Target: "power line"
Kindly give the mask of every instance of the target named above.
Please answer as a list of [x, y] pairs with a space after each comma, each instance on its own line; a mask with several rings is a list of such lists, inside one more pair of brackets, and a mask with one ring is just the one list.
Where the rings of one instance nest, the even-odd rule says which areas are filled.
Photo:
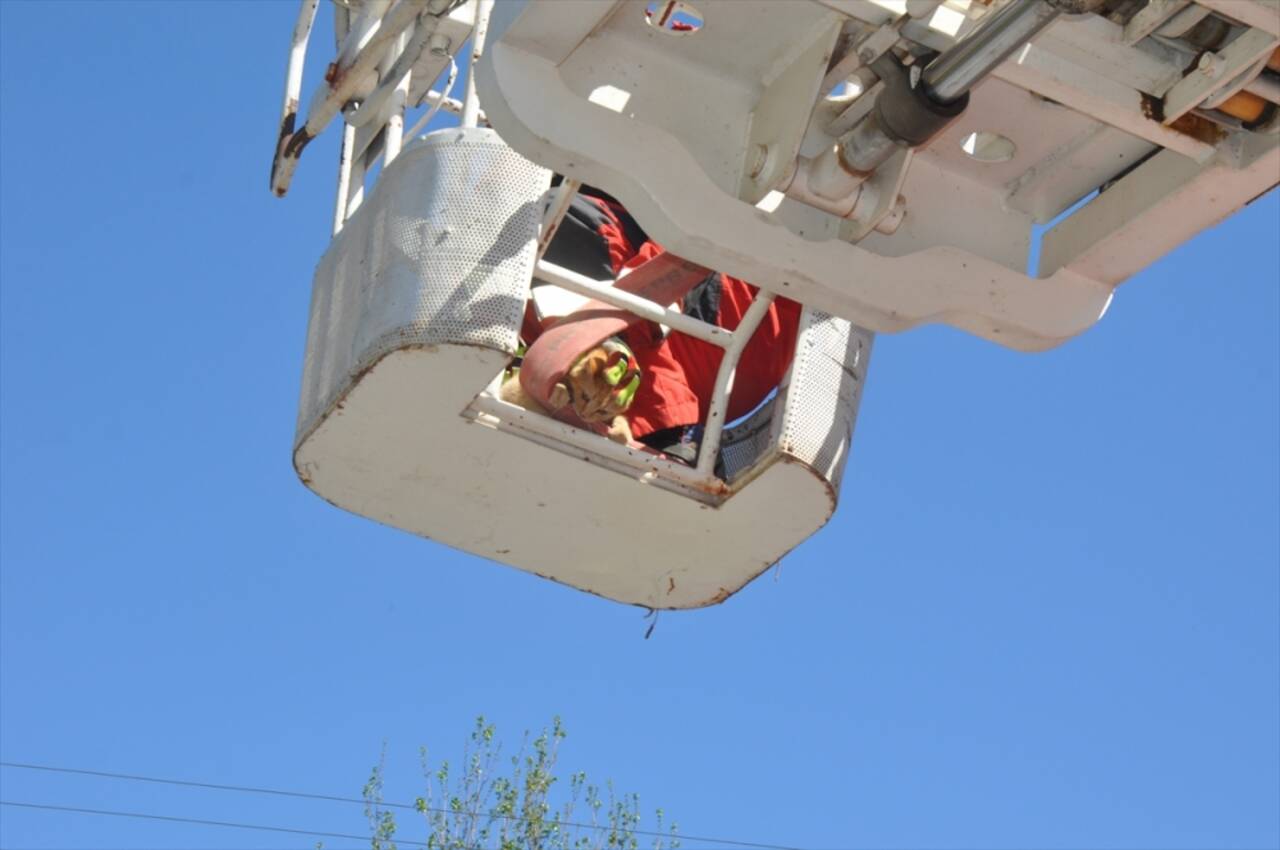
[[[14, 801], [0, 800], [0, 806], [4, 806], [56, 812], [84, 814], [206, 826], [299, 835], [311, 837], [351, 839], [367, 843], [371, 836], [261, 824], [256, 824], [150, 813], [103, 809]], [[391, 837], [385, 842], [407, 846], [427, 848], [431, 845], [427, 842]], [[458, 850], [486, 850], [478, 845], [458, 845]], [[714, 850], [714, 848], [688, 848], [688, 850]]]
[[[134, 774], [27, 763], [0, 761], [0, 767], [78, 775], [206, 789], [270, 795], [293, 798], [366, 805], [372, 802], [361, 798], [250, 786], [224, 784], [156, 777]], [[731, 846], [761, 850], [804, 850], [793, 846], [763, 843], [647, 830], [632, 829], [634, 835], [723, 846]], [[415, 804], [392, 802], [377, 802], [373, 805], [389, 808], [447, 814], [487, 817], [523, 822], [529, 818], [519, 815], [492, 814], [487, 812], [456, 812], [443, 807], [419, 806]], [[584, 822], [562, 821], [561, 826], [600, 830], [612, 828], [606, 825]], [[368, 840], [368, 836], [360, 836], [360, 840]]]
[[[363, 842], [369, 841], [370, 836], [255, 824], [143, 813], [100, 809], [94, 809], [46, 804], [0, 800], [0, 806], [7, 806], [50, 811], [108, 816], [188, 824], [292, 834], [313, 837], [351, 839]], [[428, 847], [428, 843], [403, 839], [394, 839], [396, 843], [417, 847]], [[469, 848], [469, 850], [481, 850], [481, 848]]]

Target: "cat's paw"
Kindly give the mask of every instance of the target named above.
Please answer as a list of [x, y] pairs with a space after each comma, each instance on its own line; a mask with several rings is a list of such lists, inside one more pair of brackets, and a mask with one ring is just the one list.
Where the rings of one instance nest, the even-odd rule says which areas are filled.
[[549, 405], [552, 410], [558, 410], [563, 408], [569, 404], [572, 399], [572, 395], [568, 387], [563, 383], [557, 383], [550, 394]]
[[623, 444], [627, 444], [633, 442], [634, 438], [628, 422], [625, 416], [618, 415], [612, 422], [606, 434], [610, 439]]

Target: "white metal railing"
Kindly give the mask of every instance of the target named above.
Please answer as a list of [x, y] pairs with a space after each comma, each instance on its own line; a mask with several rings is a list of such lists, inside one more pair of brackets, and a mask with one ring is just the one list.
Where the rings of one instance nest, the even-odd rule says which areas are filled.
[[[385, 167], [397, 157], [403, 145], [406, 109], [426, 104], [429, 110], [407, 132], [412, 138], [441, 110], [458, 115], [464, 128], [485, 122], [475, 88], [474, 68], [482, 53], [494, 0], [365, 0], [358, 10], [337, 3], [335, 25], [337, 54], [310, 100], [305, 120], [297, 126], [305, 58], [319, 0], [302, 0], [290, 46], [278, 143], [271, 175], [272, 192], [283, 197], [289, 187], [304, 147], [341, 114], [343, 125], [332, 232], [337, 235], [362, 203], [367, 176], [380, 159]], [[611, 466], [644, 471], [645, 480], [661, 479], [705, 500], [718, 498], [729, 490], [714, 472], [739, 359], [775, 297], [760, 290], [734, 332], [702, 321], [541, 259], [581, 184], [567, 178], [550, 196], [537, 247], [536, 277], [552, 285], [599, 300], [723, 349], [703, 430], [697, 464], [692, 468], [519, 408], [495, 398], [494, 387], [477, 397], [470, 410], [475, 418], [493, 426], [517, 430], [542, 442], [588, 450]], [[449, 96], [459, 71], [453, 54], [470, 37], [466, 94], [461, 101]], [[431, 89], [447, 65], [451, 71], [442, 93]]]
[[[379, 5], [386, 0], [369, 0], [325, 76], [324, 84], [318, 87], [312, 97], [305, 122], [291, 134], [280, 138], [272, 173], [272, 190], [282, 197], [287, 191], [303, 149], [326, 128], [335, 116], [355, 98], [361, 87], [379, 69], [399, 38], [427, 7], [429, 0], [400, 0], [382, 17], [378, 17]], [[300, 66], [295, 73], [294, 62], [302, 63], [295, 50], [291, 55], [289, 76], [302, 73]], [[434, 27], [437, 20], [434, 16], [423, 16], [421, 27]], [[382, 79], [379, 87], [386, 85], [388, 80]]]
[[730, 489], [713, 475], [706, 475], [696, 469], [652, 452], [631, 447], [590, 431], [580, 429], [550, 417], [531, 412], [484, 392], [473, 400], [466, 414], [475, 421], [502, 430], [512, 432], [552, 449], [577, 455], [587, 452], [610, 468], [621, 472], [640, 473], [639, 481], [655, 485], [674, 485], [675, 489], [709, 504], [717, 504]]
[[703, 322], [634, 294], [615, 288], [612, 284], [593, 280], [587, 277], [543, 260], [536, 265], [535, 277], [559, 287], [590, 298], [595, 298], [625, 310], [639, 317], [668, 327], [722, 348], [728, 348], [733, 332]]
[[774, 294], [758, 289], [757, 294], [737, 327], [732, 333], [718, 371], [698, 454], [697, 469], [701, 475], [713, 475], [714, 466], [718, 456], [729, 401], [739, 360], [742, 354], [775, 298]]
[[305, 55], [319, 0], [302, 0], [293, 31], [287, 69], [281, 118], [280, 135], [281, 139], [291, 136], [294, 131], [300, 96]]
[[[281, 197], [288, 191], [302, 151], [339, 115], [343, 125], [333, 224], [335, 236], [362, 202], [367, 178], [380, 160], [385, 167], [397, 157], [405, 140], [405, 110], [426, 105], [427, 110], [406, 134], [412, 138], [441, 110], [470, 118], [470, 127], [485, 120], [472, 85], [463, 101], [448, 96], [458, 75], [454, 55], [470, 37], [474, 62], [483, 48], [483, 34], [492, 6], [491, 0], [366, 0], [356, 9], [335, 3], [336, 56], [311, 97], [305, 119], [299, 119], [305, 57], [319, 0], [302, 0], [290, 47], [278, 140], [271, 175], [271, 190]], [[443, 92], [431, 88], [447, 67], [451, 71]]]
[[[736, 329], [731, 331], [687, 316], [681, 312], [543, 260], [537, 263], [534, 277], [547, 283], [615, 306], [643, 319], [657, 323], [721, 348], [725, 353], [718, 370], [700, 443], [697, 464], [691, 480], [688, 475], [667, 473], [684, 484], [686, 479], [705, 492], [724, 486], [714, 474], [735, 375], [742, 354], [767, 312], [776, 296], [760, 289]], [[600, 448], [600, 441], [611, 442], [601, 436], [579, 431], [557, 422], [552, 431], [559, 437], [573, 436], [572, 442], [585, 448]], [[592, 442], [584, 442], [576, 437], [580, 434]]]
[[477, 127], [479, 120], [479, 100], [475, 84], [476, 66], [482, 55], [487, 36], [488, 24], [494, 5], [494, 0], [475, 0], [476, 6], [472, 39], [472, 46], [467, 77], [464, 107], [461, 116], [461, 126], [466, 127]]

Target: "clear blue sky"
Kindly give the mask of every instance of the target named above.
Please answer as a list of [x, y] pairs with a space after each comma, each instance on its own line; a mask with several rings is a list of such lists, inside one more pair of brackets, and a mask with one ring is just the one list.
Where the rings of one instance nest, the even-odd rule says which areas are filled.
[[[336, 152], [332, 137], [309, 150], [288, 200], [271, 197], [266, 183], [294, 2], [0, 2], [0, 615], [0, 753], [4, 759], [340, 794], [357, 793], [386, 739], [391, 799], [417, 795], [417, 746], [455, 754], [476, 713], [488, 714], [511, 739], [561, 713], [570, 733], [562, 761], [664, 805], [687, 831], [808, 847], [1265, 848], [1280, 846], [1280, 247], [1280, 209], [1275, 192], [1126, 283], [1098, 328], [1046, 355], [1018, 355], [944, 327], [879, 338], [840, 509], [830, 526], [741, 594], [713, 610], [664, 616], [647, 642], [641, 614], [344, 514], [306, 491], [289, 466], [312, 268], [326, 244]], [[360, 832], [359, 808], [2, 770], [3, 799]], [[275, 848], [312, 846], [300, 837], [0, 808], [0, 846], [7, 848]]]

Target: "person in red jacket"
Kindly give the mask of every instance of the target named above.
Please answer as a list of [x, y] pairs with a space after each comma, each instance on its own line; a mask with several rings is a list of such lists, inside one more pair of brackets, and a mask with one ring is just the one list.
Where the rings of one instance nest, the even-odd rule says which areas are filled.
[[[644, 377], [627, 414], [633, 436], [641, 442], [689, 464], [695, 463], [701, 422], [706, 419], [718, 369], [724, 353], [721, 348], [674, 331], [664, 336], [654, 324], [642, 321], [623, 334]], [[584, 186], [574, 199], [544, 256], [545, 260], [597, 280], [613, 280], [626, 269], [633, 268], [660, 254], [664, 250], [650, 239], [620, 203], [602, 191]], [[801, 305], [787, 298], [777, 297], [739, 359], [725, 421], [732, 421], [752, 411], [781, 383], [794, 355]], [[758, 289], [742, 280], [716, 272], [697, 284], [682, 298], [681, 309], [685, 315], [731, 330], [736, 329]]]

